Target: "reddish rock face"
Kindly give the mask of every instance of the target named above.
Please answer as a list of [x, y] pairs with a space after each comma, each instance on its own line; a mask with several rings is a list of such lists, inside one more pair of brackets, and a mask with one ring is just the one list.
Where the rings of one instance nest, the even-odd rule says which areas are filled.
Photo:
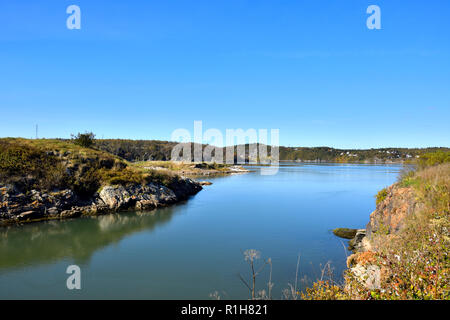
[[384, 234], [395, 234], [403, 227], [405, 219], [408, 216], [414, 214], [423, 208], [423, 204], [417, 201], [413, 188], [403, 188], [396, 184], [391, 186], [387, 190], [387, 197], [377, 205], [376, 210], [371, 213], [370, 217], [370, 221], [367, 226], [367, 234], [370, 238], [373, 233]]

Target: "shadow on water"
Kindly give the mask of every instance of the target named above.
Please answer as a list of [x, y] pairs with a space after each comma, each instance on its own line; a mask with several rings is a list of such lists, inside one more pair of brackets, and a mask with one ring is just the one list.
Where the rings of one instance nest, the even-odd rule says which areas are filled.
[[144, 230], [150, 231], [161, 225], [169, 222], [177, 212], [178, 205], [170, 207], [146, 212], [127, 212], [95, 217], [86, 217], [70, 220], [50, 221], [21, 226], [13, 226], [0, 229], [0, 270], [16, 269], [38, 264], [47, 264], [64, 259], [73, 259], [76, 264], [87, 263], [95, 252], [112, 244], [117, 243], [127, 236]]

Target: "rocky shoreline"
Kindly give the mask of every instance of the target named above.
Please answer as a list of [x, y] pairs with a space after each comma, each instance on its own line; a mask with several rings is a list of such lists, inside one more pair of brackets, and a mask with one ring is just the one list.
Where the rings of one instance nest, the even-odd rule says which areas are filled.
[[337, 236], [341, 238], [347, 239], [349, 240], [348, 245], [348, 250], [353, 251], [351, 252], [365, 251], [367, 246], [367, 242], [365, 238], [367, 234], [367, 230], [365, 229], [356, 229], [342, 228], [338, 228], [333, 230], [333, 233]]
[[129, 210], [151, 210], [156, 208], [170, 205], [184, 200], [202, 190], [201, 183], [182, 176], [178, 181], [169, 187], [154, 183], [143, 184], [112, 185], [103, 187], [91, 197], [87, 199], [82, 198], [69, 189], [52, 192], [45, 192], [33, 190], [24, 194], [13, 185], [0, 185], [0, 226], [19, 224], [56, 219], [74, 218], [85, 215], [99, 215]]
[[[250, 172], [251, 171], [242, 167], [243, 166], [235, 165], [229, 166], [218, 169], [208, 169], [207, 164], [203, 163], [190, 164], [182, 163], [186, 166], [180, 168], [176, 173], [185, 176], [199, 177], [208, 176], [220, 176], [237, 174], [241, 174]], [[143, 168], [147, 170], [154, 170], [164, 172], [171, 172], [171, 170], [165, 167], [156, 165], [154, 166], [144, 166]]]
[[374, 263], [374, 257], [378, 249], [380, 241], [388, 241], [399, 233], [405, 225], [405, 222], [410, 216], [415, 215], [423, 209], [423, 204], [417, 198], [412, 188], [402, 186], [398, 184], [394, 184], [386, 189], [386, 195], [384, 199], [378, 203], [375, 210], [371, 213], [369, 221], [365, 229], [354, 229], [340, 228], [333, 230], [334, 235], [344, 238], [349, 239], [349, 245], [348, 249], [353, 252], [347, 259], [347, 266], [351, 274], [369, 290], [376, 290], [380, 289], [380, 283], [382, 275], [382, 271], [380, 267]]

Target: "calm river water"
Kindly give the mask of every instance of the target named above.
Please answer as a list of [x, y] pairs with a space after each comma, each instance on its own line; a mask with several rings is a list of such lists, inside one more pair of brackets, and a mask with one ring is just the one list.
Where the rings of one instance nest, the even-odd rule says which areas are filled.
[[[343, 246], [347, 242], [333, 236], [331, 229], [338, 227], [364, 228], [375, 205], [374, 195], [382, 188], [395, 182], [401, 167], [396, 165], [284, 164], [276, 175], [262, 175], [257, 171], [246, 174], [207, 179], [214, 182], [188, 201], [171, 207], [143, 213], [130, 212], [100, 217], [48, 222], [16, 227], [0, 229], [0, 299], [19, 298], [91, 299], [209, 299], [209, 294], [217, 290], [223, 299], [247, 299], [249, 294], [237, 275], [248, 276], [248, 266], [243, 259], [242, 250], [255, 249], [261, 252], [261, 259], [270, 257], [273, 265], [274, 298], [281, 298], [282, 290], [295, 280], [297, 257], [300, 253], [300, 277], [306, 279], [301, 285], [320, 276], [320, 266], [330, 261], [339, 280], [345, 267], [346, 251]], [[74, 263], [81, 268], [81, 290], [68, 290], [66, 286], [66, 268]], [[268, 280], [268, 267], [261, 273], [257, 283], [259, 289], [263, 289]]]

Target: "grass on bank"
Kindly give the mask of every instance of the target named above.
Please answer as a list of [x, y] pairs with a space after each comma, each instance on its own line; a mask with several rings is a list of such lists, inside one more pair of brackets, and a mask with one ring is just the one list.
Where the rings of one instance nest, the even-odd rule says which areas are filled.
[[5, 184], [13, 184], [24, 192], [34, 189], [45, 191], [50, 191], [69, 188], [75, 191], [79, 195], [88, 197], [92, 195], [105, 185], [123, 185], [129, 183], [143, 183], [154, 182], [169, 186], [177, 180], [177, 176], [168, 172], [160, 172], [156, 170], [146, 170], [109, 153], [91, 148], [86, 148], [68, 141], [53, 139], [38, 139], [34, 140], [18, 138], [5, 138], [0, 140], [0, 183]]
[[137, 167], [144, 168], [153, 167], [158, 168], [162, 168], [173, 171], [177, 172], [182, 171], [205, 170], [227, 171], [231, 165], [226, 164], [212, 163], [208, 162], [196, 163], [176, 161], [142, 161], [134, 163]]
[[[416, 214], [408, 217], [404, 227], [397, 234], [378, 234], [374, 240], [377, 249], [360, 254], [357, 259], [360, 264], [377, 266], [380, 270], [380, 289], [371, 290], [361, 284], [361, 280], [355, 277], [348, 269], [344, 277], [345, 284], [340, 286], [331, 281], [317, 281], [301, 295], [303, 299], [321, 300], [350, 299], [378, 299], [387, 300], [410, 299], [450, 299], [450, 224], [449, 220], [450, 208], [450, 152], [440, 152], [426, 155], [419, 161], [418, 169], [413, 171], [409, 170], [401, 176], [398, 186], [412, 189], [416, 197], [423, 205], [423, 209]], [[382, 189], [377, 196], [377, 203], [382, 202], [387, 195], [387, 189]]]

